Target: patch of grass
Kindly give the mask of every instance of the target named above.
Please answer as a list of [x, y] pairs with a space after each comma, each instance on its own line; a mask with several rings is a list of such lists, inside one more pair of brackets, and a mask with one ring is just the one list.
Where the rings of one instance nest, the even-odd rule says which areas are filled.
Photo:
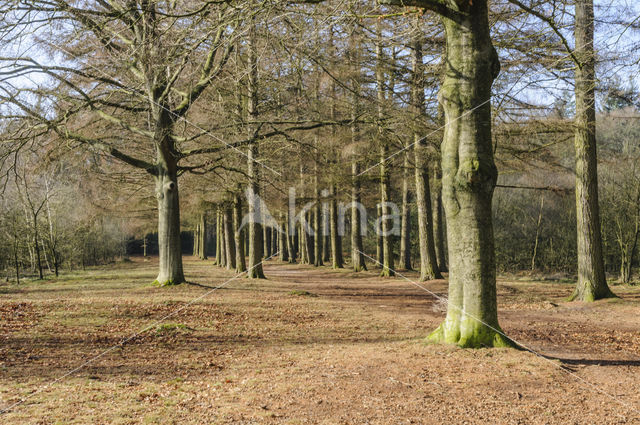
[[179, 332], [177, 331], [184, 332], [193, 331], [193, 329], [183, 324], [177, 323], [167, 323], [163, 324], [157, 325], [155, 330], [157, 334], [165, 334], [175, 332]]
[[305, 290], [293, 290], [289, 292], [289, 295], [298, 296], [315, 297], [319, 296], [318, 295]]

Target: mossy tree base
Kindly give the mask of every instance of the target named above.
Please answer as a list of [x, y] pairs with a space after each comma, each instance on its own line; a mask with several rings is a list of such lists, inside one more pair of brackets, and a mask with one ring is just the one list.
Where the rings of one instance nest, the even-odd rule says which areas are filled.
[[170, 280], [162, 281], [156, 280], [152, 282], [152, 286], [160, 287], [175, 286], [185, 282], [181, 282]]
[[521, 348], [513, 341], [504, 335], [503, 331], [498, 327], [488, 326], [473, 320], [469, 320], [467, 325], [462, 329], [450, 325], [446, 320], [440, 326], [427, 337], [427, 341], [431, 343], [456, 345], [461, 348]]
[[568, 301], [572, 301], [593, 302], [597, 300], [611, 298], [619, 298], [617, 295], [613, 293], [607, 285], [603, 285], [605, 287], [595, 288], [591, 285], [587, 283], [587, 284], [578, 285], [578, 286], [571, 296], [568, 299]]

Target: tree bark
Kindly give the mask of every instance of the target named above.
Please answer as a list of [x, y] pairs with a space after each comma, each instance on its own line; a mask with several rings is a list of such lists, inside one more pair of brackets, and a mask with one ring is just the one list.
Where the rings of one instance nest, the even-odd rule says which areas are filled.
[[206, 254], [207, 236], [207, 226], [206, 215], [203, 211], [200, 215], [200, 219], [198, 237], [198, 255], [201, 260], [205, 260], [208, 258]]
[[388, 150], [388, 144], [381, 123], [384, 118], [384, 107], [386, 100], [385, 96], [382, 48], [381, 41], [382, 35], [380, 22], [378, 19], [377, 26], [376, 55], [376, 75], [377, 97], [377, 113], [379, 121], [378, 128], [378, 142], [380, 145], [380, 199], [381, 216], [382, 246], [381, 276], [388, 277], [395, 275], [393, 260], [392, 239], [390, 221], [390, 210], [387, 204], [390, 200], [390, 178], [387, 164]]
[[594, 11], [593, 0], [577, 0], [575, 6], [575, 47], [574, 54], [578, 62], [575, 73], [575, 97], [576, 105], [575, 128], [575, 152], [577, 231], [578, 269], [578, 281], [575, 291], [569, 299], [590, 302], [600, 299], [615, 296], [607, 285], [604, 267], [598, 194], [595, 92], [596, 77], [595, 72], [594, 27]]
[[[256, 219], [261, 215], [259, 199], [260, 175], [259, 164], [256, 162], [258, 157], [258, 146], [256, 142], [251, 142], [248, 147], [248, 154], [247, 156], [250, 198], [248, 207], [249, 211], [249, 243], [248, 272], [247, 276], [250, 278], [265, 278], [262, 265], [263, 253], [261, 224]], [[247, 42], [247, 48], [249, 68], [248, 83], [248, 95], [247, 110], [250, 125], [248, 127], [250, 138], [254, 130], [255, 125], [250, 124], [258, 119], [258, 104], [257, 91], [258, 77], [257, 58], [255, 48], [255, 29], [252, 25]]]
[[355, 272], [367, 270], [363, 253], [363, 244], [361, 230], [361, 220], [360, 211], [357, 206], [361, 204], [361, 197], [360, 192], [361, 190], [359, 172], [360, 174], [360, 168], [358, 163], [355, 159], [352, 163], [352, 189], [351, 198], [352, 202], [351, 217], [351, 247], [352, 267]]
[[200, 223], [196, 223], [195, 230], [194, 228], [193, 235], [193, 256], [198, 258], [199, 254], [199, 233]]
[[240, 227], [242, 220], [242, 202], [240, 193], [234, 193], [233, 214], [233, 228], [236, 247], [236, 273], [242, 273], [247, 271], [245, 256], [244, 238], [243, 231]]
[[[414, 140], [413, 147], [416, 201], [418, 220], [418, 228], [420, 259], [420, 281], [425, 281], [433, 279], [441, 279], [442, 277], [438, 268], [437, 261], [433, 227], [433, 214], [432, 210], [428, 168], [424, 144], [416, 128], [413, 132]], [[424, 77], [422, 43], [422, 38], [417, 27], [416, 35], [412, 43], [412, 77], [411, 100], [414, 119], [425, 120], [424, 103]]]
[[323, 266], [323, 243], [322, 220], [320, 192], [318, 174], [318, 165], [316, 160], [314, 168], [314, 192], [315, 204], [313, 209], [314, 223], [314, 267]]
[[179, 284], [185, 282], [182, 263], [180, 228], [179, 196], [176, 165], [174, 161], [159, 157], [155, 179], [156, 194], [158, 209], [158, 236], [159, 258], [159, 273], [156, 279], [155, 283], [161, 286]]
[[219, 208], [216, 208], [216, 257], [215, 264], [219, 266], [222, 264], [222, 234], [221, 217]]
[[412, 270], [411, 255], [411, 237], [410, 214], [409, 200], [410, 196], [409, 187], [409, 160], [408, 155], [405, 151], [404, 156], [403, 170], [402, 187], [401, 233], [400, 250], [400, 266], [406, 270]]
[[[288, 263], [295, 263], [296, 261], [295, 239], [292, 233], [292, 229], [290, 223], [290, 214], [287, 210], [285, 217], [286, 221], [285, 222], [285, 233], [282, 237], [286, 239], [285, 240], [287, 246], [288, 256]], [[295, 226], [293, 230], [295, 233]]]
[[233, 223], [232, 208], [229, 206], [225, 206], [223, 220], [225, 240], [226, 264], [226, 268], [230, 270], [235, 270], [236, 266], [236, 247], [234, 242], [235, 238], [233, 228]]
[[377, 204], [376, 207], [377, 221], [378, 219], [379, 226], [376, 230], [376, 257], [377, 263], [376, 267], [380, 267], [381, 269], [384, 260], [383, 247], [383, 242], [381, 222], [383, 213], [382, 212], [382, 208], [380, 204]]
[[435, 192], [433, 210], [433, 226], [434, 240], [436, 251], [437, 267], [439, 272], [448, 272], [445, 247], [446, 239], [444, 210], [442, 198], [442, 173], [439, 164], [435, 164], [434, 187]]
[[287, 225], [284, 219], [281, 214], [280, 228], [282, 232], [278, 236], [278, 248], [280, 259], [280, 261], [285, 262], [289, 262], [289, 244], [288, 240], [289, 240], [287, 229]]
[[336, 186], [332, 184], [330, 191], [330, 207], [329, 205], [330, 213], [330, 242], [331, 248], [332, 268], [336, 269], [344, 267], [344, 262], [342, 248], [342, 238], [338, 230], [338, 208], [336, 196]]
[[448, 306], [446, 319], [429, 337], [433, 341], [457, 344], [462, 347], [513, 346], [512, 341], [505, 337], [499, 327], [497, 312], [495, 255], [492, 216], [492, 198], [498, 174], [494, 161], [491, 133], [491, 109], [490, 100], [492, 83], [499, 73], [498, 56], [491, 42], [487, 0], [475, 0], [471, 2], [449, 2], [452, 13], [442, 18], [445, 27], [447, 55], [445, 77], [438, 97], [445, 110], [446, 125], [442, 147], [443, 198], [447, 219], [450, 267]]

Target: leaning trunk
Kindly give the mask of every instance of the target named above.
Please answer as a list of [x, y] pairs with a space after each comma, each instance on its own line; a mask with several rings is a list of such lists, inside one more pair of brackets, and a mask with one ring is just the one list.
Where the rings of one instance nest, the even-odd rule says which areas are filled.
[[447, 318], [429, 338], [435, 341], [456, 344], [463, 347], [509, 346], [513, 343], [503, 335], [498, 323], [496, 291], [496, 276], [492, 211], [492, 198], [498, 174], [494, 161], [491, 134], [491, 110], [490, 99], [492, 82], [499, 72], [498, 56], [491, 42], [489, 29], [487, 0], [475, 0], [460, 6], [459, 14], [443, 18], [445, 28], [447, 54], [445, 78], [439, 96], [445, 112], [446, 124], [442, 148], [443, 198], [447, 219], [450, 267]]

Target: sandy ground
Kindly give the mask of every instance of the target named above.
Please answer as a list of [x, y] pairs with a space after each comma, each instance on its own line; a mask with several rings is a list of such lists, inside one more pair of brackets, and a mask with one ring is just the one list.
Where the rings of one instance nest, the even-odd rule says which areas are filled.
[[[257, 423], [324, 424], [640, 424], [640, 288], [616, 286], [613, 290], [623, 298], [589, 305], [564, 302], [572, 289], [572, 284], [499, 279], [500, 322], [506, 334], [537, 353], [507, 349], [460, 350], [454, 347], [426, 344], [424, 339], [444, 317], [443, 303], [427, 292], [400, 278], [381, 279], [375, 271], [360, 273], [270, 262], [265, 266], [268, 281], [232, 280], [219, 290], [210, 289], [227, 281], [234, 274], [206, 262], [186, 258], [186, 271], [193, 284], [169, 288], [153, 288], [155, 262], [136, 259], [131, 263], [67, 275], [59, 280], [0, 286], [0, 410], [28, 396], [26, 400], [0, 416], [0, 424], [135, 423], [252, 424]], [[446, 295], [446, 281], [425, 282], [424, 287], [440, 296]], [[103, 352], [101, 357], [78, 367]]]

